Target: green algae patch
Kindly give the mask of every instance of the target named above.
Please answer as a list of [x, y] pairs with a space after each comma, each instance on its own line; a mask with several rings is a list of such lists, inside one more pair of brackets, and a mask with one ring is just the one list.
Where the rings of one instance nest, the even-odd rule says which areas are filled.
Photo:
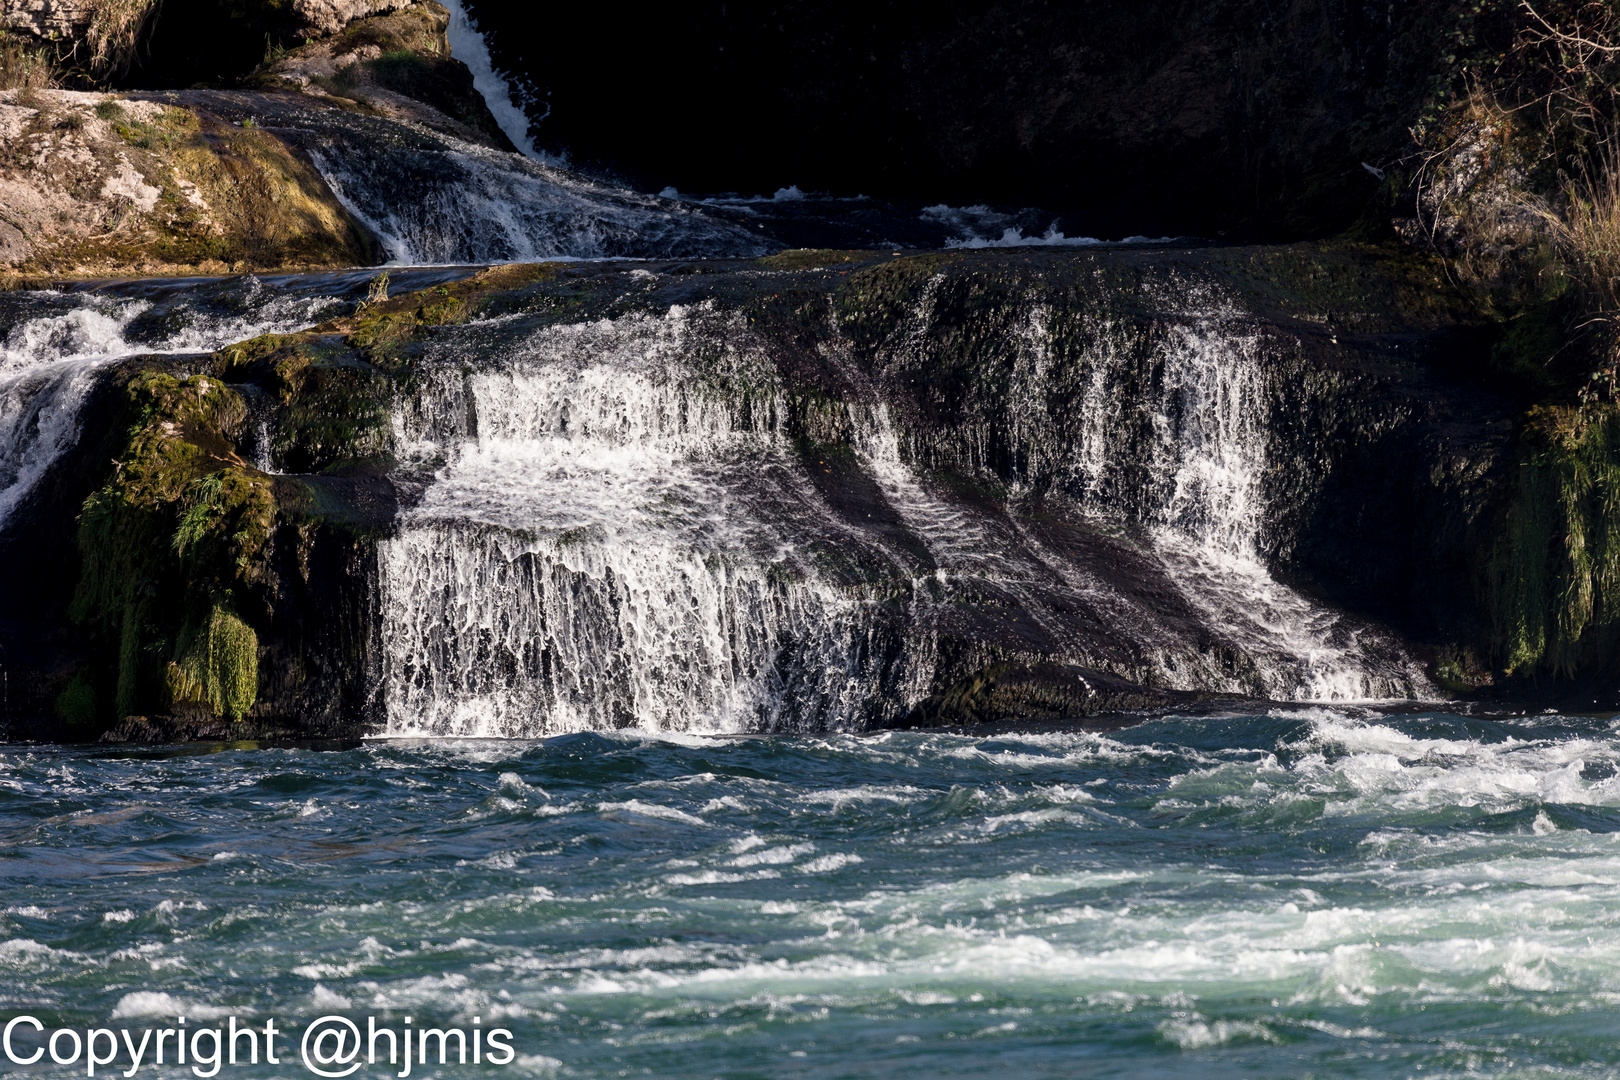
[[189, 703], [207, 706], [214, 715], [234, 721], [241, 721], [256, 701], [258, 672], [258, 639], [253, 629], [223, 606], [215, 604], [204, 623], [181, 637], [190, 639], [181, 648], [181, 659], [168, 664], [165, 673], [165, 685], [172, 704]]
[[348, 344], [364, 353], [377, 353], [407, 341], [423, 329], [462, 322], [501, 302], [506, 296], [555, 279], [562, 263], [518, 263], [493, 266], [461, 280], [391, 297], [387, 295], [387, 274], [381, 275], [373, 287], [381, 295], [364, 303], [353, 315], [324, 324], [322, 329], [345, 333]]
[[113, 131], [130, 146], [154, 152], [171, 151], [201, 130], [201, 123], [196, 115], [185, 109], [171, 107], [164, 109], [149, 121], [135, 120], [116, 102], [108, 101], [96, 109], [99, 117], [112, 121]]
[[[368, 351], [379, 360], [394, 353], [370, 338], [370, 350], [360, 350], [340, 334], [310, 332], [287, 335], [267, 335], [224, 348], [212, 356], [215, 371], [234, 381], [250, 382], [267, 392], [275, 405], [273, 459], [284, 472], [315, 473], [345, 462], [383, 462], [391, 407], [400, 375], [409, 373], [409, 365], [395, 361], [378, 365], [363, 358]], [[396, 345], [410, 337], [407, 330], [388, 340]]]
[[796, 271], [822, 269], [828, 267], [874, 262], [891, 254], [885, 251], [864, 250], [817, 249], [807, 248], [785, 250], [756, 260], [756, 265], [764, 269], [778, 271]]
[[54, 701], [53, 714], [69, 733], [82, 733], [94, 730], [98, 713], [95, 689], [82, 670], [75, 673]]
[[854, 272], [838, 287], [834, 303], [840, 323], [859, 342], [888, 336], [903, 322], [922, 295], [929, 281], [964, 260], [964, 256], [954, 253], [929, 253], [904, 257]]
[[217, 715], [240, 719], [256, 700], [257, 640], [252, 629], [228, 608], [233, 594], [247, 593], [262, 576], [263, 557], [277, 517], [272, 483], [235, 454], [234, 437], [248, 415], [238, 393], [207, 375], [183, 377], [157, 366], [135, 372], [124, 384], [120, 422], [123, 438], [110, 480], [86, 499], [79, 516], [78, 542], [83, 568], [70, 613], [100, 647], [109, 694], [97, 693], [93, 677], [85, 683], [91, 690], [64, 702], [74, 724], [105, 727], [117, 718], [145, 711], [165, 712], [184, 702], [205, 704]]
[[1544, 672], [1566, 677], [1586, 669], [1612, 670], [1620, 637], [1620, 406], [1586, 408], [1540, 407], [1532, 410], [1521, 434], [1520, 458], [1508, 480], [1507, 504], [1488, 564], [1488, 591], [1498, 654], [1509, 673], [1528, 675]]

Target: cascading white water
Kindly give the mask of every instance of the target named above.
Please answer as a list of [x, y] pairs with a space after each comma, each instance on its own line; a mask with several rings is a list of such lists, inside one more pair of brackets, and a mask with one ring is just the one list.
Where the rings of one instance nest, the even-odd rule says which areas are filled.
[[13, 328], [0, 347], [0, 528], [11, 512], [77, 437], [77, 417], [94, 380], [94, 367], [126, 350], [123, 329], [146, 306], [139, 302], [117, 302], [89, 296], [84, 306], [27, 321]]
[[485, 42], [461, 2], [451, 0], [448, 34], [453, 56], [465, 63], [498, 125], [520, 152], [515, 154], [472, 143], [413, 122], [313, 113], [284, 118], [284, 132], [299, 140], [341, 204], [377, 237], [393, 264], [416, 265], [522, 262], [558, 258], [642, 257], [647, 258], [745, 257], [765, 254], [771, 246], [746, 230], [696, 206], [586, 179], [537, 152], [529, 132], [530, 120], [517, 102], [505, 76], [494, 68]]
[[1252, 654], [1270, 661], [1262, 667], [1266, 696], [1283, 700], [1339, 701], [1402, 697], [1427, 686], [1416, 664], [1393, 670], [1365, 662], [1355, 629], [1343, 626], [1339, 613], [1312, 602], [1274, 579], [1262, 558], [1259, 538], [1268, 513], [1261, 484], [1268, 465], [1266, 379], [1254, 335], [1234, 326], [1231, 312], [1178, 328], [1168, 348], [1156, 419], [1169, 432], [1167, 460], [1160, 465], [1169, 479], [1167, 494], [1152, 517], [1158, 551], [1189, 599], [1208, 612]]
[[[463, 377], [454, 363], [440, 368], [428, 408], [402, 425], [399, 438], [407, 456], [448, 455], [450, 462], [380, 555], [383, 592], [384, 696], [389, 734], [509, 735], [616, 727], [728, 730], [848, 727], [892, 699], [890, 670], [859, 598], [820, 574], [803, 540], [781, 525], [826, 517], [788, 460], [772, 373], [729, 343], [700, 370], [693, 313], [675, 307], [664, 318], [641, 317], [540, 331], [497, 369]], [[759, 390], [746, 404], [714, 392], [716, 378], [753, 381]], [[734, 342], [742, 327], [725, 319]]]
[[754, 256], [766, 253], [767, 245], [746, 231], [690, 205], [593, 182], [559, 168], [422, 129], [377, 120], [356, 133], [341, 125], [362, 122], [344, 117], [308, 144], [310, 157], [344, 207], [376, 235], [395, 264], [415, 265], [534, 261], [553, 258]]
[[460, 0], [445, 0], [450, 15], [447, 36], [452, 56], [466, 65], [472, 74], [474, 84], [503, 132], [520, 152], [535, 160], [546, 160], [537, 150], [530, 134], [531, 122], [504, 73], [494, 68], [486, 41]]
[[[1067, 472], [1083, 503], [1117, 510], [1122, 474], [1134, 472], [1140, 519], [1150, 526], [1158, 554], [1187, 597], [1259, 662], [1260, 685], [1249, 689], [1279, 700], [1340, 701], [1406, 697], [1429, 689], [1417, 664], [1370, 663], [1363, 654], [1359, 631], [1345, 624], [1340, 614], [1313, 602], [1273, 578], [1261, 555], [1261, 537], [1268, 513], [1262, 486], [1268, 463], [1269, 398], [1259, 336], [1241, 314], [1197, 289], [1178, 298], [1188, 317], [1170, 325], [1154, 356], [1155, 377], [1133, 396], [1123, 389], [1138, 373], [1123, 353], [1104, 346], [1090, 358], [1081, 428]], [[1150, 427], [1154, 437], [1144, 445], [1124, 429]]]
[[207, 351], [266, 333], [288, 332], [317, 321], [317, 313], [331, 304], [330, 298], [276, 295], [249, 277], [227, 313], [196, 308], [144, 339], [131, 340], [134, 324], [154, 306], [148, 301], [87, 293], [71, 294], [48, 292], [13, 294], [12, 298], [40, 311], [38, 315], [18, 319], [0, 345], [0, 529], [10, 514], [78, 437], [80, 412], [96, 380], [97, 369], [117, 358], [143, 353], [170, 354]]
[[[1319, 701], [1404, 696], [1424, 688], [1421, 673], [1364, 657], [1354, 630], [1271, 577], [1261, 557], [1269, 400], [1262, 338], [1238, 313], [1190, 293], [1143, 351], [1122, 346], [1102, 319], [1078, 377], [1083, 391], [1067, 420], [1049, 411], [1051, 312], [1035, 304], [1019, 332], [1007, 418], [1024, 475], [1056, 474], [1083, 512], [1146, 526], [1154, 566], [1181, 591], [1216, 639], [1202, 645], [1152, 602], [1109, 579], [1113, 570], [1049, 548], [1019, 514], [1020, 481], [1004, 514], [940, 492], [908, 462], [907, 438], [879, 396], [844, 403], [854, 456], [922, 554], [840, 519], [811, 487], [783, 432], [779, 377], [739, 317], [687, 309], [537, 330], [515, 346], [499, 334], [433, 361], [426, 388], [398, 413], [396, 443], [402, 459], [440, 464], [431, 485], [381, 552], [384, 697], [388, 734], [526, 735], [603, 727], [727, 730], [854, 727], [908, 711], [931, 692], [937, 635], [985, 605], [1018, 612], [1059, 657], [1166, 686]], [[928, 289], [893, 349], [926, 348], [933, 293]], [[905, 629], [883, 625], [881, 596], [903, 600]], [[882, 564], [875, 576], [839, 576], [839, 558]], [[955, 433], [982, 460], [990, 432]]]
[[[1157, 617], [1084, 566], [1052, 555], [1012, 516], [977, 516], [960, 503], [931, 495], [902, 461], [901, 442], [884, 405], [852, 410], [858, 451], [890, 501], [934, 553], [943, 571], [965, 573], [1017, 596], [1028, 613], [1059, 643], [1072, 639], [1064, 620], [1042, 598], [1041, 577], [1058, 579], [1106, 618], [1147, 663], [1128, 674], [1167, 687], [1221, 690], [1287, 700], [1346, 701], [1418, 696], [1430, 689], [1419, 665], [1365, 637], [1367, 631], [1275, 580], [1261, 556], [1271, 407], [1263, 337], [1250, 319], [1205, 286], [1180, 281], [1154, 298], [1154, 307], [1168, 311], [1149, 337], [1100, 313], [1092, 318], [1078, 372], [1062, 372], [1052, 353], [1052, 311], [1039, 297], [1022, 304], [1022, 319], [1006, 338], [1014, 353], [1005, 410], [986, 426], [952, 432], [953, 458], [989, 472], [989, 444], [1002, 441], [1013, 455], [1012, 502], [1023, 498], [1033, 477], [1046, 476], [1084, 512], [1104, 521], [1135, 521], [1146, 527], [1161, 568], [1212, 627], [1253, 663], [1242, 671], [1224, 671], [1168, 641], [1155, 643]], [[939, 330], [934, 321], [943, 275], [927, 282], [890, 348], [926, 372]], [[1079, 392], [1053, 406], [1053, 381], [1077, 377]]]

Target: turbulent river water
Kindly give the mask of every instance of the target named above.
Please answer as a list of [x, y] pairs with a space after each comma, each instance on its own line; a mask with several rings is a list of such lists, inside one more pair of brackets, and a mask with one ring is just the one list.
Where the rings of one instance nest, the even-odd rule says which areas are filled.
[[[1217, 1077], [1602, 1077], [1619, 1068], [1615, 919], [1620, 906], [1620, 737], [1611, 721], [1553, 716], [1511, 720], [1298, 709], [1255, 715], [1161, 719], [1114, 733], [727, 738], [620, 734], [571, 734], [542, 741], [380, 741], [339, 749], [199, 748], [189, 751], [11, 747], [0, 753], [1, 1000], [65, 1025], [133, 1026], [346, 1014], [396, 1025], [505, 1024], [516, 1036], [512, 1075], [706, 1077], [1160, 1076]], [[243, 1065], [229, 1075], [287, 1075]]]

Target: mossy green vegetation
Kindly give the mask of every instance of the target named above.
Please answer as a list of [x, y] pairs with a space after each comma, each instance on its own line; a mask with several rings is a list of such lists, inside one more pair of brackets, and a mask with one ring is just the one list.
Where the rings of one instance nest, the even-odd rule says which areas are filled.
[[1592, 406], [1587, 408], [1541, 407], [1532, 411], [1522, 436], [1521, 456], [1509, 481], [1507, 503], [1489, 564], [1489, 590], [1498, 652], [1506, 671], [1527, 675], [1542, 672], [1568, 676], [1584, 670], [1613, 668], [1620, 621], [1620, 407]]
[[129, 145], [145, 150], [156, 152], [170, 151], [200, 131], [200, 121], [196, 115], [185, 109], [175, 108], [165, 109], [149, 121], [132, 120], [117, 102], [103, 102], [97, 109], [98, 116], [112, 121], [115, 133]]
[[875, 261], [888, 252], [835, 249], [805, 249], [789, 249], [757, 259], [757, 265], [770, 270], [809, 270]]
[[349, 317], [325, 324], [319, 329], [346, 334], [345, 343], [369, 358], [386, 358], [394, 347], [417, 335], [422, 329], [461, 322], [501, 301], [508, 294], [556, 279], [561, 263], [522, 263], [491, 267], [462, 280], [419, 291], [389, 297], [385, 286]]
[[201, 626], [183, 631], [179, 660], [168, 664], [165, 673], [165, 683], [172, 703], [188, 702], [205, 705], [217, 716], [240, 722], [254, 703], [257, 695], [258, 663], [258, 639], [253, 629], [222, 605], [215, 604]]
[[257, 640], [253, 630], [231, 607], [234, 595], [247, 593], [263, 574], [261, 558], [275, 523], [276, 505], [271, 482], [236, 456], [233, 437], [247, 415], [239, 395], [216, 379], [200, 375], [182, 376], [155, 365], [135, 372], [123, 385], [122, 438], [111, 479], [86, 500], [78, 520], [82, 574], [70, 613], [102, 647], [97, 652], [108, 659], [75, 678], [58, 702], [63, 723], [103, 728], [120, 717], [145, 711], [167, 712], [183, 701], [204, 704], [217, 715], [239, 720], [252, 708], [257, 692]]
[[69, 733], [86, 733], [95, 729], [97, 719], [96, 696], [95, 690], [82, 671], [75, 673], [66, 686], [57, 697], [54, 704], [54, 716]]

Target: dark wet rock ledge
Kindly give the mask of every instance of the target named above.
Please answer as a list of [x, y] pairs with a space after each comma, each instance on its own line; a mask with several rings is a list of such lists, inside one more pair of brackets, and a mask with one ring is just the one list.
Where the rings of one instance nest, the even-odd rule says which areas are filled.
[[[1265, 653], [1173, 581], [1153, 537], [1153, 402], [1174, 401], [1167, 358], [1205, 341], [1253, 361], [1243, 409], [1259, 420], [1266, 466], [1259, 492], [1269, 510], [1254, 543], [1271, 576], [1336, 620], [1329, 639], [1410, 691], [1489, 693], [1499, 635], [1490, 574], [1513, 495], [1516, 405], [1467, 362], [1474, 334], [1420, 260], [1352, 243], [1258, 247], [929, 253], [798, 251], [755, 260], [519, 265], [444, 273], [436, 286], [371, 303], [301, 333], [255, 339], [205, 355], [135, 358], [105, 366], [83, 415], [83, 436], [0, 537], [0, 637], [12, 737], [152, 739], [352, 736], [384, 729], [391, 707], [379, 554], [445, 462], [405, 458], [401, 432], [451, 401], [451, 429], [478, 430], [461, 381], [508, 363], [535, 334], [691, 320], [678, 352], [700, 370], [702, 393], [790, 448], [753, 471], [816, 494], [813, 521], [771, 507], [822, 579], [859, 601], [872, 701], [840, 712], [822, 700], [773, 714], [777, 728], [979, 723], [1172, 707], [1226, 696], [1263, 697], [1288, 657]], [[919, 491], [1037, 571], [956, 575], [973, 585], [939, 591], [945, 569], [883, 476], [856, 418], [883, 413]], [[518, 682], [556, 659], [495, 651], [480, 663]], [[254, 464], [251, 398], [270, 400], [271, 456]], [[1073, 464], [1100, 432], [1115, 442], [1099, 472], [1081, 475]], [[1104, 377], [1118, 414], [1101, 426], [1085, 412]], [[926, 648], [928, 685], [903, 688], [903, 667]], [[1596, 659], [1578, 673], [1600, 690], [1610, 672]], [[745, 354], [747, 369], [716, 367], [716, 357]]]

